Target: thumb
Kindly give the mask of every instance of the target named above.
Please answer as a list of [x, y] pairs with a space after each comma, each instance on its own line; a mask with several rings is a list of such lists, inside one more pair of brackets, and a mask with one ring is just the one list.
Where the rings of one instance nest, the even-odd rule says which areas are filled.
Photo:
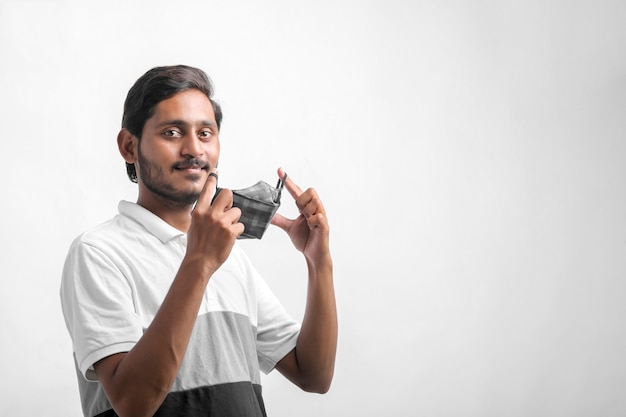
[[293, 221], [284, 217], [284, 216], [278, 213], [277, 212], [271, 220], [271, 224], [277, 226], [287, 232], [288, 232], [289, 229]]

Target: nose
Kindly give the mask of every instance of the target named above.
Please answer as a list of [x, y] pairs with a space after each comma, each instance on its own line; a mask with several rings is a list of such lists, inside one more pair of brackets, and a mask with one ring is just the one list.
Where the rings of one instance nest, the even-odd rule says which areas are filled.
[[182, 143], [181, 151], [181, 155], [187, 157], [192, 157], [196, 158], [202, 156], [203, 156], [203, 148], [201, 140], [193, 135], [185, 135], [184, 139]]

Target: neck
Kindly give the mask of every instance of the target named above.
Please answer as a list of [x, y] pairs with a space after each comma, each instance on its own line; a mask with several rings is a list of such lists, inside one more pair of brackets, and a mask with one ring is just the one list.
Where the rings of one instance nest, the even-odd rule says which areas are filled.
[[186, 233], [190, 227], [191, 219], [191, 215], [194, 205], [192, 204], [179, 203], [168, 200], [160, 196], [149, 193], [142, 193], [140, 192], [138, 197], [137, 204], [143, 207], [162, 219], [171, 226], [181, 231]]

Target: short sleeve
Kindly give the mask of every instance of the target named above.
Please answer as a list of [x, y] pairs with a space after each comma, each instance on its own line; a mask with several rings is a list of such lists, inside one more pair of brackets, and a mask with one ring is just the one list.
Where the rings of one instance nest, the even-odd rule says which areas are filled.
[[263, 279], [257, 273], [256, 278], [257, 300], [258, 300], [257, 353], [259, 361], [260, 370], [266, 374], [273, 370], [277, 363], [291, 351], [295, 348], [300, 329], [300, 324], [291, 318], [282, 305]]
[[132, 284], [124, 275], [116, 264], [113, 258], [104, 251], [78, 238], [72, 245], [66, 258], [62, 275], [61, 288], [61, 303], [66, 325], [72, 339], [77, 363], [82, 374], [89, 380], [97, 380], [92, 364], [112, 354], [129, 351], [141, 337], [143, 332], [141, 321], [134, 307]]

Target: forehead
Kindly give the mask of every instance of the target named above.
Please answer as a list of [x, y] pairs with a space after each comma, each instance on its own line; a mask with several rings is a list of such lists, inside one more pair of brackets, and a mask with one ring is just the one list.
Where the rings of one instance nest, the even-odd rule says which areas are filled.
[[215, 115], [213, 107], [210, 100], [205, 94], [198, 90], [194, 89], [180, 92], [158, 103], [154, 110], [153, 114], [148, 121], [161, 121], [169, 119], [182, 120], [188, 122], [209, 121], [215, 125]]

